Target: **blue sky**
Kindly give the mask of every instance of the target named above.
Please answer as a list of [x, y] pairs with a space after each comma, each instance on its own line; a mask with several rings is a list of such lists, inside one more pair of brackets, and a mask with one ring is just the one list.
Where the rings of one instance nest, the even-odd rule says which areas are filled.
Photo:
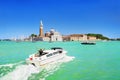
[[40, 20], [44, 21], [43, 22], [44, 32], [48, 31], [52, 28], [53, 28], [60, 32], [61, 34], [66, 35], [76, 33], [76, 34], [97, 33], [102, 34], [110, 38], [115, 38], [120, 37], [120, 0], [0, 0], [0, 37], [1, 39], [6, 38], [10, 38], [23, 36], [28, 36], [33, 33], [38, 34], [39, 34], [39, 30]]

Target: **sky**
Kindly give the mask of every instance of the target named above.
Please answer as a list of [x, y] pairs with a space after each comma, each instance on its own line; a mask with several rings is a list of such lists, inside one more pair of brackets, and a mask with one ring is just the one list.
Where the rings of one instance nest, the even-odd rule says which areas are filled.
[[38, 35], [39, 33], [39, 28], [41, 19], [43, 23], [44, 33], [48, 31], [52, 28], [59, 32], [63, 35], [76, 34], [82, 34], [93, 33], [102, 34], [107, 37], [112, 38], [120, 38], [120, 0], [0, 0], [0, 39], [11, 38], [18, 38], [22, 36], [24, 36], [26, 37], [32, 34], [33, 33]]

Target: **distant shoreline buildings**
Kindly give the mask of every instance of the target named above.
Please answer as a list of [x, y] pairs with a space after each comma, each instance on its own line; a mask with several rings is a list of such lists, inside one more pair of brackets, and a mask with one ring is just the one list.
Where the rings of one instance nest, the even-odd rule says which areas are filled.
[[36, 37], [32, 38], [33, 41], [80, 41], [93, 40], [97, 40], [96, 37], [91, 36], [93, 37], [89, 36], [85, 35], [87, 34], [74, 34], [63, 36], [58, 32], [54, 30], [56, 29], [50, 29], [52, 30], [48, 31], [44, 34], [44, 30], [42, 21], [40, 21], [39, 35]]
[[97, 40], [97, 38], [92, 36], [88, 36], [85, 34], [70, 34], [72, 35], [64, 36], [63, 35], [63, 40], [66, 41], [82, 41], [93, 40]]
[[[40, 21], [39, 34], [38, 35], [32, 34], [30, 34], [32, 35], [27, 38], [26, 38], [22, 39], [24, 38], [16, 39], [17, 38], [12, 39], [8, 39], [0, 40], [1, 41], [19, 41], [17, 42], [22, 41], [47, 41], [51, 42], [56, 41], [85, 41], [89, 40], [89, 41], [104, 40], [110, 40], [110, 39], [106, 37], [101, 34], [76, 34], [62, 35], [57, 31], [54, 31], [56, 30], [52, 28], [52, 30], [51, 28], [49, 32], [48, 30], [45, 34], [44, 31], [43, 25], [42, 21]], [[120, 40], [119, 37], [118, 40]], [[118, 39], [113, 39], [116, 40]], [[112, 38], [111, 40], [113, 40]]]

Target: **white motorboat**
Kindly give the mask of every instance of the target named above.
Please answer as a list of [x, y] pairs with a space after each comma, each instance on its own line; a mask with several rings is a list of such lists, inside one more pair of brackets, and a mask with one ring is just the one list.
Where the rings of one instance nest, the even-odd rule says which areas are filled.
[[55, 47], [53, 48], [49, 49], [51, 50], [44, 50], [40, 49], [37, 53], [30, 55], [29, 58], [26, 59], [26, 63], [31, 64], [35, 66], [41, 66], [52, 62], [60, 59], [64, 58], [67, 52], [68, 51], [66, 51], [59, 47]]

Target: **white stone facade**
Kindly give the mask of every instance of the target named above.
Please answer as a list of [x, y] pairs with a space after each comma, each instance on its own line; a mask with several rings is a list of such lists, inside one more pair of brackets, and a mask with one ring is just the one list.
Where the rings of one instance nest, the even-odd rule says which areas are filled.
[[62, 41], [62, 36], [60, 35], [52, 35], [51, 37], [51, 41]]
[[62, 36], [63, 35], [59, 35], [61, 34], [53, 29], [51, 29], [50, 32], [46, 32], [46, 37], [42, 40], [45, 41], [63, 41]]
[[50, 32], [51, 34], [51, 41], [62, 41], [62, 37], [59, 32], [58, 32], [53, 29], [52, 28]]

